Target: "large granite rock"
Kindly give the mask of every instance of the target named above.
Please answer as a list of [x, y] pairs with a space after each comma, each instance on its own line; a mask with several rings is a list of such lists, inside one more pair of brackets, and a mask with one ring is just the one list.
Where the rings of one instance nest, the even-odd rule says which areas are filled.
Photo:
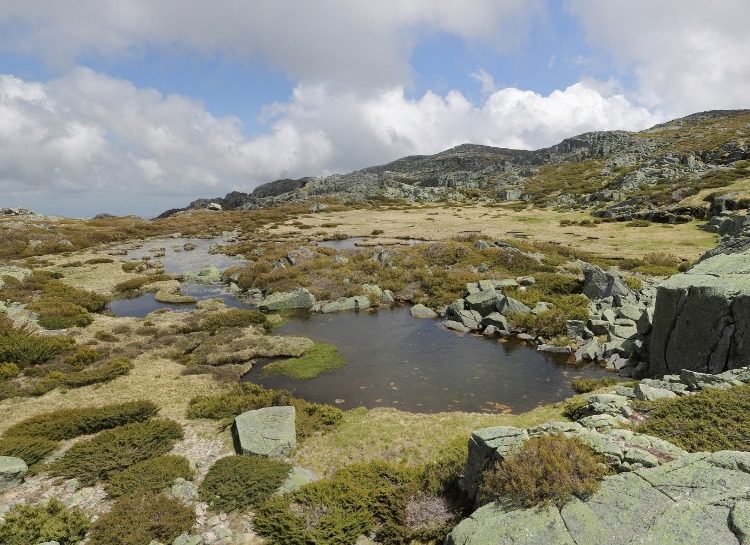
[[5, 456], [0, 456], [0, 493], [20, 484], [28, 470], [27, 464], [20, 458]]
[[258, 306], [261, 311], [274, 311], [300, 309], [311, 309], [315, 303], [315, 298], [306, 288], [298, 288], [290, 292], [280, 292], [274, 293], [262, 300]]
[[747, 497], [750, 487], [750, 452], [724, 452], [688, 454], [662, 466], [615, 475], [605, 478], [599, 491], [586, 499], [576, 499], [559, 509], [554, 506], [520, 509], [493, 503], [483, 506], [458, 525], [447, 538], [446, 545], [694, 545], [735, 545], [748, 543], [750, 532], [750, 506]]
[[292, 406], [280, 406], [278, 407], [269, 407], [245, 412], [235, 418], [233, 429], [237, 451], [241, 454], [261, 455], [275, 457], [280, 457], [286, 455], [296, 447], [295, 408]]
[[673, 276], [658, 287], [650, 343], [650, 374], [678, 373], [683, 369], [707, 373], [715, 373], [750, 365], [750, 251], [742, 253], [711, 257], [699, 263], [685, 273]]
[[321, 307], [321, 313], [331, 313], [349, 310], [363, 310], [368, 308], [371, 306], [370, 299], [366, 296], [356, 296], [345, 298], [327, 303]]
[[604, 270], [598, 266], [584, 262], [580, 262], [580, 267], [585, 277], [584, 282], [583, 292], [588, 298], [593, 300], [613, 297], [618, 300], [624, 300], [633, 296], [632, 292], [624, 282], [619, 275], [614, 272]]

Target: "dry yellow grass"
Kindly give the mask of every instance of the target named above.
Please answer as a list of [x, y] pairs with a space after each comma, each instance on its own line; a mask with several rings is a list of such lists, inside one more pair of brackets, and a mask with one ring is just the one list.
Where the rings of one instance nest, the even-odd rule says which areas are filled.
[[[468, 231], [477, 231], [489, 237], [511, 239], [520, 232], [529, 240], [559, 243], [606, 256], [639, 257], [648, 252], [667, 251], [685, 259], [695, 259], [715, 244], [716, 236], [699, 229], [698, 222], [663, 227], [660, 223], [644, 228], [632, 228], [623, 223], [601, 223], [593, 227], [576, 225], [561, 227], [560, 222], [564, 220], [574, 221], [591, 220], [591, 216], [585, 213], [567, 212], [536, 208], [517, 211], [508, 206], [469, 206], [423, 205], [404, 209], [362, 209], [320, 213], [309, 219], [305, 219], [305, 223], [313, 226], [313, 231], [324, 230], [330, 235], [340, 233], [352, 236], [369, 236], [375, 228], [384, 232], [379, 238], [405, 237], [438, 240], [449, 238]], [[285, 237], [291, 236], [308, 237], [310, 230], [300, 230], [289, 222], [272, 231], [274, 236]], [[322, 224], [339, 224], [333, 228], [323, 228]]]
[[293, 454], [294, 463], [312, 469], [322, 475], [327, 475], [342, 467], [353, 463], [380, 460], [409, 464], [421, 464], [435, 459], [441, 449], [462, 436], [468, 439], [473, 430], [485, 427], [505, 425], [510, 426], [528, 427], [552, 420], [565, 420], [561, 413], [561, 406], [557, 404], [545, 406], [517, 415], [494, 415], [477, 413], [449, 412], [430, 414], [408, 413], [389, 408], [355, 409], [346, 412], [341, 426], [333, 432], [307, 439]]

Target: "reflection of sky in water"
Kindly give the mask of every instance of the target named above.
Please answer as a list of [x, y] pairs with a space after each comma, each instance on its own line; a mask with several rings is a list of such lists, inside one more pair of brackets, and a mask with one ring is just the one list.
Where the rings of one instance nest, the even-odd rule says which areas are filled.
[[406, 308], [371, 312], [308, 315], [287, 321], [278, 329], [279, 334], [306, 336], [336, 345], [347, 362], [342, 369], [305, 381], [296, 380], [277, 375], [263, 376], [258, 365], [245, 378], [268, 387], [286, 388], [311, 401], [333, 403], [336, 399], [343, 400], [342, 408], [387, 406], [410, 411], [434, 412], [455, 410], [499, 412], [510, 407], [515, 412], [529, 410], [538, 404], [558, 401], [573, 395], [570, 383], [575, 378], [613, 375], [595, 366], [573, 367], [566, 364], [560, 358], [537, 352], [535, 347], [513, 342], [504, 343], [472, 335], [460, 335], [444, 330], [436, 320], [413, 319]]
[[[240, 259], [222, 254], [209, 254], [209, 248], [214, 244], [226, 244], [221, 237], [210, 239], [187, 238], [171, 239], [157, 239], [146, 241], [141, 248], [128, 251], [128, 258], [139, 259], [145, 256], [151, 256], [153, 260], [159, 260], [163, 262], [166, 273], [175, 274], [191, 272], [198, 273], [201, 269], [211, 266], [223, 270], [229, 267], [244, 263]], [[165, 257], [156, 258], [150, 250], [164, 247]], [[183, 251], [183, 246], [188, 242], [195, 245], [195, 249], [188, 251]]]

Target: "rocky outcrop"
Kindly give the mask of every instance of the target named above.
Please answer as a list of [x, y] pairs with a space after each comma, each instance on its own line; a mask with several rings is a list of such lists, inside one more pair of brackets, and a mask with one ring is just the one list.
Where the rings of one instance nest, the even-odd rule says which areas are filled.
[[750, 453], [724, 451], [713, 453], [686, 454], [671, 462], [652, 468], [646, 468], [605, 478], [599, 491], [586, 500], [576, 499], [561, 508], [550, 506], [528, 509], [520, 509], [493, 503], [483, 506], [456, 527], [447, 538], [446, 545], [661, 545], [669, 544], [692, 545], [735, 545], [747, 543], [750, 535], [750, 503], [746, 498], [750, 485]]
[[258, 306], [262, 311], [277, 311], [299, 309], [311, 309], [315, 303], [315, 298], [306, 288], [298, 288], [290, 292], [280, 292], [274, 293], [263, 299]]
[[707, 373], [715, 373], [750, 365], [750, 250], [735, 254], [721, 254], [705, 259], [685, 273], [673, 276], [658, 287], [650, 343], [650, 359], [649, 372], [653, 375], [678, 372], [683, 369]]
[[233, 432], [238, 453], [248, 455], [258, 455], [276, 457], [284, 456], [293, 450], [296, 444], [295, 410], [294, 406], [275, 406], [249, 411], [237, 416], [234, 421]]

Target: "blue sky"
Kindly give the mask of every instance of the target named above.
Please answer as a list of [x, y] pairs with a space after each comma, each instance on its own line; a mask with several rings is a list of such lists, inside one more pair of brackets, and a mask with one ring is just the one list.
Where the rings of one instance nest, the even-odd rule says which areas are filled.
[[464, 142], [523, 148], [540, 148], [589, 129], [641, 129], [666, 119], [704, 109], [745, 107], [750, 78], [749, 39], [742, 23], [750, 7], [740, 0], [728, 0], [720, 13], [706, 0], [558, 0], [424, 0], [359, 3], [342, 0], [237, 1], [149, 0], [7, 0], [0, 5], [0, 206], [24, 206], [45, 212], [84, 215], [100, 212], [153, 214], [196, 198], [221, 195], [234, 189], [246, 191], [272, 179], [348, 171], [415, 153], [433, 153]]

